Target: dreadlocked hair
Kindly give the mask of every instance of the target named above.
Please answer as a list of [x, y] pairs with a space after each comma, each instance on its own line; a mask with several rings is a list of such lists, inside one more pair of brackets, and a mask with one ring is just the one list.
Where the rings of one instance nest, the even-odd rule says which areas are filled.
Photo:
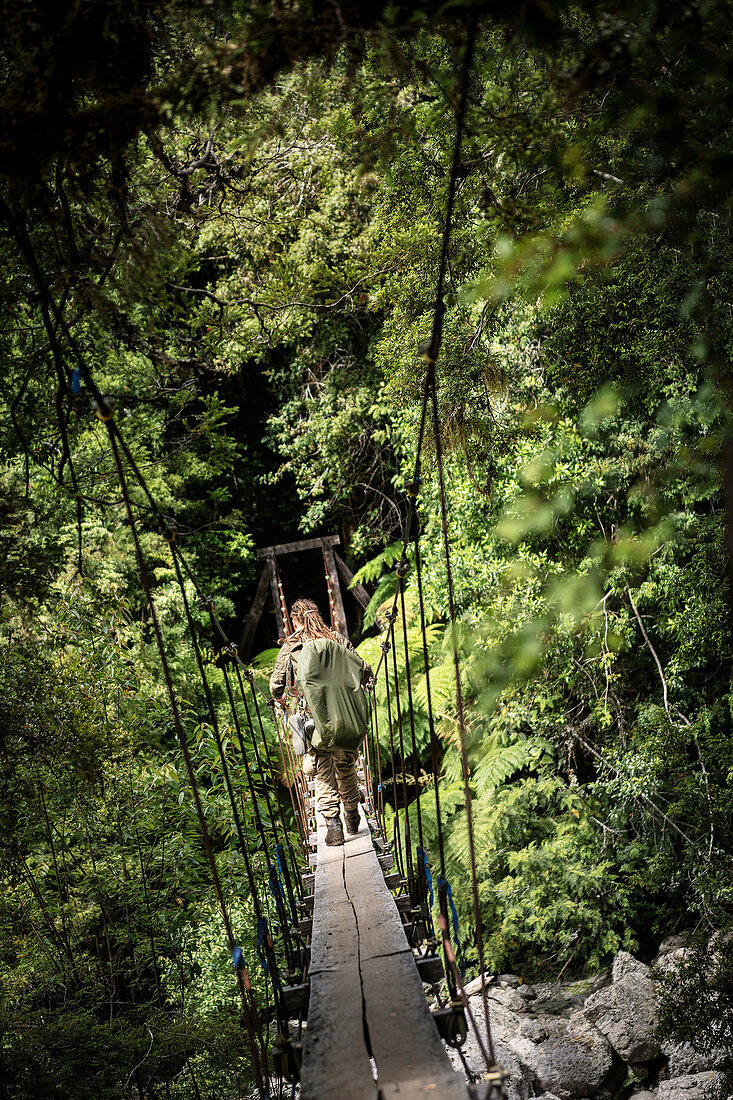
[[294, 632], [291, 638], [314, 640], [320, 638], [339, 640], [342, 636], [326, 625], [315, 602], [309, 599], [298, 599], [293, 604], [290, 611], [291, 619], [297, 619], [303, 626]]

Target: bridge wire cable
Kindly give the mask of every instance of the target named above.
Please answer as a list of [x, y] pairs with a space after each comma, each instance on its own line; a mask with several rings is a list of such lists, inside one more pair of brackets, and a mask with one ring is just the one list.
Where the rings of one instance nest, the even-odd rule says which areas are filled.
[[[277, 835], [277, 828], [271, 805], [268, 787], [263, 770], [255, 733], [242, 681], [242, 669], [253, 687], [256, 686], [253, 672], [245, 666], [239, 657], [237, 645], [229, 639], [215, 615], [213, 598], [204, 596], [198, 586], [196, 580], [179, 549], [179, 559], [195, 587], [202, 605], [207, 611], [213, 629], [221, 638], [223, 645], [220, 651], [233, 665], [236, 671], [251, 741], [262, 780], [271, 828], [275, 837], [276, 853], [281, 847], [280, 841]], [[273, 792], [280, 817], [284, 837], [287, 841], [290, 855], [293, 862], [292, 868], [293, 874], [298, 875], [293, 852], [289, 841], [279, 801]], [[222, 665], [227, 683], [227, 689], [230, 694], [230, 707], [236, 723], [238, 719], [235, 703], [228, 684], [227, 659]], [[269, 765], [270, 761], [268, 744], [260, 713], [258, 708], [257, 715]], [[286, 859], [285, 868], [286, 886], [288, 893], [292, 896], [292, 885]], [[263, 692], [264, 697], [269, 701], [269, 697]]]
[[[401, 877], [406, 878], [405, 869], [405, 861], [402, 846], [401, 832], [398, 827], [397, 796], [397, 776], [396, 757], [394, 739], [394, 728], [392, 714], [390, 679], [389, 672], [387, 669], [384, 679], [385, 685], [387, 713], [387, 721], [389, 740], [390, 754], [392, 800], [394, 804], [394, 835], [396, 839], [396, 855]], [[381, 645], [384, 655], [391, 647], [390, 634]]]
[[[170, 548], [179, 587], [182, 597], [189, 632], [199, 671], [221, 767], [226, 791], [252, 897], [257, 924], [263, 919], [263, 909], [251, 862], [248, 844], [245, 836], [222, 740], [215, 706], [196, 633], [196, 625], [192, 615], [179, 562], [178, 552], [175, 542], [171, 541]], [[279, 1013], [282, 1019], [282, 995], [277, 963], [270, 937], [265, 933], [265, 952], [272, 970], [273, 989]], [[292, 951], [286, 922], [282, 930], [286, 954], [290, 963]]]
[[[264, 773], [248, 706], [243, 694], [243, 701], [246, 719], [246, 723], [254, 753], [262, 790], [265, 800], [270, 828], [275, 844], [275, 854], [279, 866], [281, 866], [293, 920], [297, 922], [297, 908], [292, 885], [288, 860], [280, 861], [280, 852], [285, 853], [285, 846], [279, 833], [276, 817], [273, 811], [270, 794]], [[251, 769], [243, 741], [237, 708], [226, 662], [223, 667], [226, 688], [240, 741], [240, 748], [246, 771], [251, 798], [256, 811], [263, 848], [267, 846], [259, 804]]]
[[[243, 683], [243, 675], [250, 684], [253, 705], [257, 719], [267, 762], [268, 769], [271, 776], [276, 775], [276, 765], [272, 758], [255, 688], [254, 675], [248, 668], [243, 671], [239, 660], [235, 663], [235, 667], [243, 702], [247, 710], [246, 694]], [[300, 881], [291, 842], [285, 826], [284, 816], [278, 798], [277, 803], [280, 812], [281, 824], [284, 833], [288, 838], [288, 846], [291, 853], [293, 870], [298, 882]], [[298, 826], [298, 819], [295, 802], [290, 787], [288, 787], [296, 833], [302, 845], [302, 836]], [[276, 727], [274, 728], [275, 738], [279, 749], [279, 739]], [[307, 860], [307, 852], [304, 848], [301, 853]], [[281, 751], [281, 761], [284, 768], [284, 762]], [[299, 887], [299, 891], [302, 897], [302, 888]]]
[[[271, 710], [276, 739], [280, 748], [283, 767], [283, 775], [287, 777], [289, 773], [282, 755], [282, 746], [271, 698], [262, 689], [257, 682], [253, 672], [240, 658], [237, 647], [228, 637], [216, 615], [213, 598], [205, 594], [185, 557], [178, 547], [178, 559], [183, 570], [191, 582], [203, 607], [207, 611], [213, 629], [222, 642], [222, 648], [231, 655], [236, 669], [241, 693], [246, 712], [249, 716], [244, 689], [241, 680], [243, 675], [250, 684], [255, 709], [269, 767], [274, 776], [274, 769], [269, 751], [269, 746], [257, 698], [258, 691]], [[290, 784], [288, 783], [296, 826], [298, 818]], [[293, 875], [298, 878], [292, 846], [288, 840], [289, 848], [293, 862]], [[257, 752], [254, 733], [252, 729], [253, 743]], [[283, 819], [283, 831], [286, 832]]]
[[[256, 698], [255, 689], [260, 691], [269, 704], [269, 698], [257, 685], [253, 673], [240, 659], [236, 645], [229, 639], [215, 613], [213, 598], [205, 594], [179, 547], [177, 547], [177, 559], [196, 591], [199, 601], [208, 614], [212, 628], [223, 644], [221, 651], [231, 658], [236, 669], [242, 698], [244, 705], [253, 746], [260, 770], [261, 764], [254, 731], [241, 677], [243, 670], [252, 687], [259, 725], [269, 764], [271, 764], [267, 739]], [[277, 860], [286, 882], [286, 889], [295, 914], [294, 902], [290, 872], [287, 868], [287, 860], [283, 861]], [[298, 875], [292, 846], [288, 840], [289, 853], [292, 861], [293, 876], [298, 880]], [[266, 783], [263, 779], [271, 825], [274, 825]], [[238, 720], [234, 703], [230, 698], [230, 705], [235, 722]], [[280, 813], [284, 835], [287, 835], [279, 801], [276, 799]], [[279, 852], [279, 841], [276, 840], [276, 853]], [[287, 928], [283, 930], [284, 938], [288, 936]]]
[[[266, 834], [248, 756], [245, 747], [242, 729], [226, 664], [224, 664], [222, 670], [228, 699], [238, 741], [253, 813], [255, 826], [269, 870], [278, 873], [277, 848], [274, 859]], [[283, 896], [280, 890], [275, 890], [274, 895], [275, 904], [280, 922], [289, 968], [294, 969], [293, 951], [288, 928], [288, 918]], [[288, 889], [288, 901], [291, 905], [292, 921], [297, 922], [297, 911], [292, 891]], [[271, 827], [275, 824], [271, 821]]]
[[471, 890], [474, 913], [476, 942], [482, 986], [481, 990], [489, 1051], [494, 1065], [496, 1061], [489, 1016], [485, 959], [476, 858], [470, 773], [467, 750], [467, 734], [456, 632], [456, 615], [448, 523], [446, 492], [436, 387], [434, 376], [431, 387], [431, 397], [440, 501], [441, 520], [446, 574], [449, 616], [453, 635], [452, 646], [456, 693], [456, 706], [458, 722], [471, 873]]
[[[414, 497], [418, 495], [421, 478], [421, 459], [430, 407], [436, 454], [444, 553], [448, 594], [448, 607], [452, 633], [457, 712], [468, 831], [471, 872], [471, 890], [473, 902], [476, 940], [482, 984], [482, 996], [489, 1053], [495, 1065], [495, 1057], [489, 1017], [484, 949], [477, 876], [465, 717], [455, 630], [455, 606], [447, 518], [447, 506], [435, 369], [440, 352], [445, 311], [444, 294], [453, 216], [460, 175], [461, 154], [479, 14], [471, 12], [462, 66], [461, 90], [457, 114], [454, 144], [441, 246], [439, 268], [433, 312], [433, 320], [430, 340], [422, 348], [427, 365], [424, 381], [413, 480], [408, 486], [408, 494]], [[417, 517], [415, 507], [410, 507], [406, 520], [401, 565], [407, 561], [407, 549], [412, 537], [412, 529]], [[399, 565], [398, 582], [391, 609], [387, 616], [392, 634], [400, 592]], [[444, 887], [441, 894], [441, 914], [445, 918]], [[384, 648], [375, 675], [379, 674], [386, 653]], [[451, 971], [446, 959], [446, 976]], [[434, 773], [434, 781], [437, 787], [438, 776]], [[423, 610], [422, 594], [419, 589], [421, 606]], [[425, 674], [429, 681], [429, 666]]]
[[[107, 428], [130, 530], [132, 535], [139, 572], [150, 615], [174, 723], [189, 780], [202, 839], [230, 951], [234, 956], [236, 945], [200, 794], [174, 687], [157, 613], [134, 515], [126, 477], [115, 434], [107, 420]], [[235, 970], [257, 1086], [261, 1096], [265, 1100], [268, 1092], [265, 1082], [269, 1072], [262, 1027], [251, 981], [246, 965], [242, 958]]]
[[430, 663], [426, 631], [425, 612], [422, 579], [422, 568], [419, 541], [419, 523], [414, 542], [415, 550], [415, 570], [418, 589], [418, 597], [426, 686], [426, 694], [431, 753], [436, 820], [436, 827], [441, 875], [445, 878], [446, 870], [440, 794], [439, 771], [439, 747], [435, 724], [430, 681]]
[[415, 802], [418, 831], [418, 836], [420, 847], [424, 847], [422, 816], [420, 806], [420, 787], [414, 713], [414, 708], [406, 615], [404, 577], [400, 576], [398, 580], [398, 587], [400, 599], [400, 614], [402, 622], [402, 633], [404, 649], [404, 661], [405, 679], [407, 691], [409, 720], [411, 741], [412, 769], [416, 797]]
[[381, 826], [383, 834], [386, 828], [385, 824], [384, 803], [384, 787], [382, 779], [381, 748], [380, 744], [376, 695], [373, 683], [368, 693], [370, 705], [370, 725], [373, 747], [376, 763], [376, 782], [375, 796], [377, 821]]
[[411, 894], [414, 888], [414, 881], [411, 834], [408, 810], [408, 794], [405, 761], [405, 757], [402, 710], [400, 698], [394, 625], [394, 617], [390, 623], [391, 649], [395, 688], [394, 699], [397, 731], [399, 742], [402, 789], [403, 795], [404, 822], [402, 826], [404, 834], [407, 874]]

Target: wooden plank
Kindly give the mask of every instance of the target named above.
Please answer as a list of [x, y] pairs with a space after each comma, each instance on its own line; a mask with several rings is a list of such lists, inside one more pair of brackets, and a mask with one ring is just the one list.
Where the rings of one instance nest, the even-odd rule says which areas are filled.
[[346, 845], [329, 848], [325, 846], [325, 821], [318, 814], [319, 849], [315, 888], [315, 901], [309, 975], [310, 997], [302, 1064], [300, 1094], [302, 1100], [341, 1100], [346, 1094], [352, 1100], [377, 1100], [377, 1091], [365, 1039], [357, 945], [358, 936], [353, 906], [346, 892], [344, 870]]
[[261, 548], [256, 550], [256, 556], [261, 559], [271, 555], [278, 556], [313, 549], [319, 549], [323, 546], [333, 547], [341, 544], [340, 535], [333, 535], [286, 543]]
[[[395, 903], [386, 886], [362, 807], [360, 833], [346, 837], [343, 847], [326, 848], [324, 820], [318, 815], [319, 842], [310, 973], [311, 993], [301, 1079], [301, 1100], [332, 1100], [346, 1096], [354, 1100], [416, 1100], [430, 1094], [445, 1100], [469, 1100], [468, 1086], [453, 1071], [428, 1008], [414, 960]], [[368, 1056], [376, 1063], [378, 1080], [375, 1085]]]
[[363, 1001], [371, 1052], [377, 1066], [380, 1100], [416, 1100], [430, 1093], [444, 1100], [469, 1100], [468, 1086], [453, 1070], [428, 1007], [412, 953], [407, 942], [394, 898], [388, 892], [377, 857], [372, 849], [358, 859], [345, 861], [346, 889], [354, 908], [359, 940], [359, 954]]
[[367, 607], [371, 599], [370, 595], [360, 583], [353, 584], [354, 579], [354, 575], [340, 556], [334, 552], [333, 555], [337, 568], [343, 579], [348, 589], [354, 596], [363, 608]]
[[253, 603], [246, 621], [239, 645], [239, 655], [242, 661], [246, 661], [249, 656], [256, 631], [267, 599], [269, 575], [267, 565], [262, 571]]
[[269, 578], [271, 594], [274, 605], [279, 638], [284, 638], [286, 634], [279, 594], [275, 557], [273, 553], [266, 555], [266, 564]]
[[414, 961], [410, 954], [402, 954], [363, 960], [361, 966], [362, 986], [372, 1052], [377, 1065], [380, 1100], [423, 1100], [427, 1096], [434, 1096], [444, 1100], [469, 1100], [468, 1084], [454, 1072], [432, 1019]]
[[348, 638], [348, 628], [338, 576], [335, 563], [333, 550], [324, 545], [323, 552], [327, 571], [334, 602], [334, 611], [336, 620], [335, 627], [343, 636]]

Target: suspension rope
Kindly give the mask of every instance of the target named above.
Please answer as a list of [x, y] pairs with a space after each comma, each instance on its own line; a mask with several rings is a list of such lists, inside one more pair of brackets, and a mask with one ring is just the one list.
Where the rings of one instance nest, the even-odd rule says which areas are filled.
[[175, 691], [145, 562], [138, 533], [124, 470], [115, 434], [107, 421], [107, 428], [128, 521], [132, 535], [139, 572], [152, 624], [174, 723], [190, 784], [202, 839], [231, 955], [235, 965], [236, 979], [240, 994], [255, 1078], [262, 1100], [266, 1100], [267, 1092], [265, 1082], [268, 1072], [267, 1054], [258, 1010], [250, 977], [240, 949], [236, 945], [210, 836]]
[[[170, 548], [178, 583], [181, 593], [191, 641], [199, 670], [228, 798], [251, 893], [255, 915], [258, 925], [263, 919], [262, 905], [255, 879], [228, 765], [221, 738], [215, 707], [196, 634], [196, 626], [192, 616], [179, 563], [175, 542], [171, 540]], [[266, 937], [265, 942], [269, 965], [272, 971], [273, 989], [281, 1018], [283, 1013], [281, 986], [279, 981], [277, 965], [270, 938]], [[287, 921], [284, 920], [282, 930], [286, 953], [290, 964], [292, 959], [292, 946], [289, 939]]]
[[404, 743], [402, 711], [400, 702], [398, 673], [396, 657], [396, 649], [394, 633], [394, 617], [390, 623], [391, 649], [395, 688], [395, 709], [400, 753], [401, 771], [403, 794], [405, 854], [408, 881], [411, 893], [414, 888], [413, 860], [412, 855], [411, 832], [408, 809], [409, 803], [408, 798]]
[[[250, 764], [244, 745], [241, 726], [226, 662], [223, 667], [226, 690], [240, 743], [240, 749], [262, 846], [267, 856], [268, 862], [272, 862], [266, 837], [259, 802], [258, 794], [255, 788]], [[280, 839], [276, 820], [272, 808], [269, 791], [266, 782], [262, 781], [262, 786], [270, 825], [275, 845], [275, 859], [285, 880], [285, 886], [291, 911], [293, 923], [297, 922], [298, 916], [287, 859], [282, 860], [281, 855], [285, 851]], [[253, 746], [258, 767], [261, 773], [261, 763], [248, 708], [245, 701], [245, 713], [251, 742]]]
[[[222, 669], [228, 699], [240, 748], [240, 752], [252, 806], [255, 825], [269, 870], [277, 867], [277, 860], [273, 859], [265, 830], [259, 803], [253, 780], [250, 764], [245, 748], [242, 730], [226, 665]], [[288, 918], [284, 905], [284, 899], [281, 892], [277, 891], [274, 896], [289, 965], [292, 969], [294, 961], [288, 926]], [[291, 911], [293, 923], [297, 921], [297, 909], [290, 890], [288, 900], [292, 902]]]
[[[398, 569], [398, 588], [400, 599], [400, 612], [402, 623], [402, 631], [404, 650], [404, 661], [407, 692], [412, 754], [412, 766], [416, 797], [415, 802], [417, 819], [419, 843], [422, 848], [424, 844], [421, 809], [420, 804], [420, 792], [413, 698], [406, 616], [404, 579], [407, 569], [407, 562], [404, 558]], [[399, 571], [401, 566], [403, 571]]]

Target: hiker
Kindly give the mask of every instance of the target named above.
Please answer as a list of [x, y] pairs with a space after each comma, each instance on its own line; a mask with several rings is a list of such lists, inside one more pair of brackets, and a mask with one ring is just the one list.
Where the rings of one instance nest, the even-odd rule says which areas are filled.
[[370, 666], [360, 658], [348, 640], [325, 624], [314, 601], [298, 598], [291, 607], [292, 634], [285, 639], [270, 680], [270, 691], [276, 702], [285, 710], [285, 691], [299, 700], [299, 710], [306, 712], [306, 700], [311, 713], [292, 715], [289, 719], [295, 754], [304, 757], [303, 771], [315, 775], [316, 807], [327, 823], [326, 845], [343, 845], [344, 835], [340, 817], [340, 803], [343, 804], [347, 833], [356, 834], [359, 830], [359, 812], [360, 796], [356, 768], [358, 749], [368, 726], [368, 703], [363, 688], [373, 676]]

